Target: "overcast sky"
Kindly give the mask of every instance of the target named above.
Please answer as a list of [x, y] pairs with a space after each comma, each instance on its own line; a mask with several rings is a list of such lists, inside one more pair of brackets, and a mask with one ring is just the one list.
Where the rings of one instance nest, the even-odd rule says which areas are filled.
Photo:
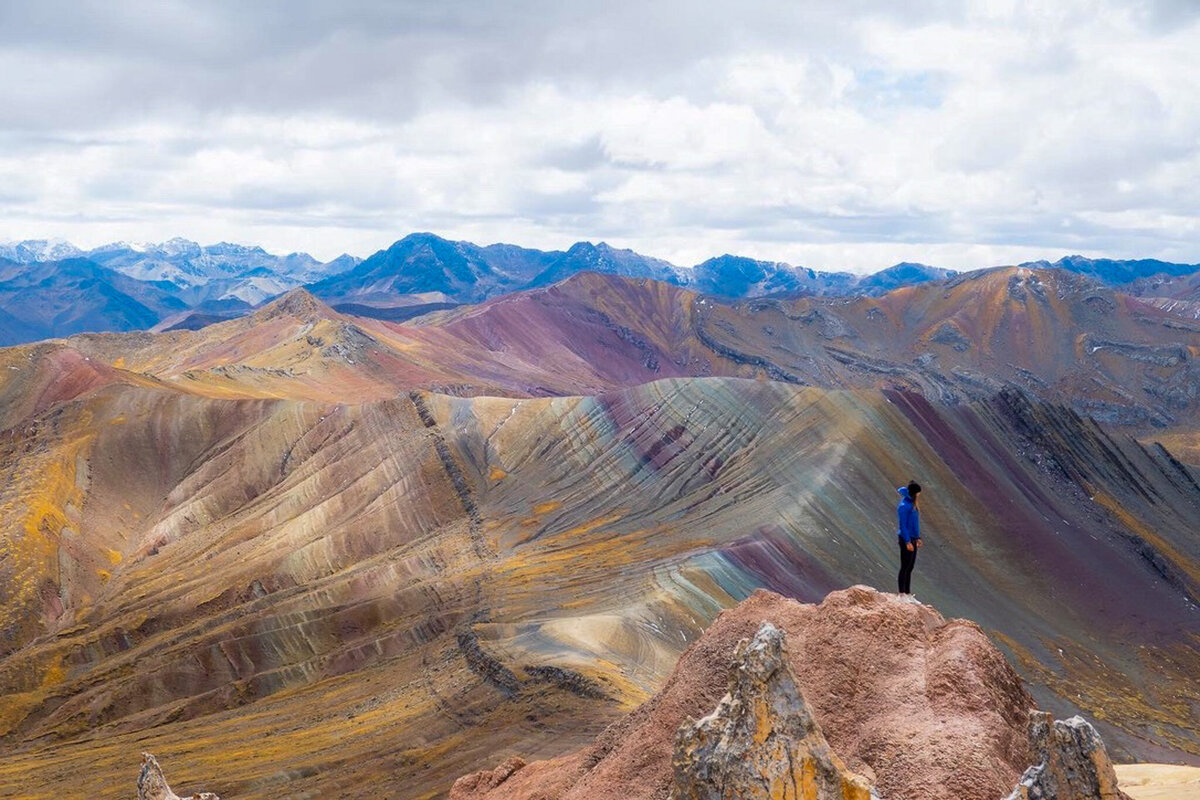
[[217, 2], [0, 0], [0, 240], [60, 236], [86, 247], [121, 239], [159, 241], [174, 236], [261, 244], [271, 251], [366, 255], [417, 229], [482, 243], [505, 241], [547, 249], [599, 239], [687, 265], [726, 251], [820, 268], [872, 271], [905, 259], [962, 269], [1073, 253], [1200, 262], [1200, 3], [1194, 0], [985, 2], [867, 0], [750, 2], [657, 1], [427, 2], [280, 0]]

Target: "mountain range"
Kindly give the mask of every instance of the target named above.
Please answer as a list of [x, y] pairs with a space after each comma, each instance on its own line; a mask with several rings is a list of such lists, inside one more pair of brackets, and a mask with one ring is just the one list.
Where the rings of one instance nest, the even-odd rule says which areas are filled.
[[[254, 275], [285, 278], [293, 282], [289, 288], [347, 268], [361, 260], [345, 255], [324, 264], [305, 253], [293, 253], [283, 256], [271, 255], [260, 247], [226, 243], [203, 246], [193, 241], [178, 237], [158, 244], [117, 242], [84, 251], [63, 240], [30, 240], [0, 245], [0, 258], [19, 264], [47, 263], [72, 259], [86, 259], [132, 278], [157, 284], [170, 284], [170, 288], [182, 290]], [[248, 301], [256, 305], [260, 299]]]
[[1187, 438], [1200, 420], [1200, 326], [1185, 314], [1064, 270], [1007, 267], [906, 286], [882, 295], [716, 298], [670, 282], [585, 271], [562, 281], [399, 322], [345, 314], [300, 288], [244, 316], [190, 331], [87, 333], [0, 350], [0, 504], [6, 519], [0, 550], [0, 785], [19, 785], [27, 798], [125, 793], [130, 755], [146, 749], [201, 775], [224, 776], [223, 796], [418, 797], [443, 795], [457, 776], [495, 765], [506, 752], [545, 759], [575, 750], [663, 686], [681, 653], [721, 611], [763, 587], [810, 602], [852, 583], [894, 587], [896, 486], [916, 477], [926, 487], [917, 593], [947, 614], [975, 620], [1009, 657], [1042, 708], [1089, 716], [1119, 758], [1200, 762], [1193, 711], [1200, 702], [1200, 546], [1194, 534], [1200, 478]]
[[[363, 260], [345, 254], [325, 264], [302, 252], [277, 257], [258, 247], [223, 243], [205, 246], [179, 238], [159, 244], [114, 243], [85, 251], [61, 240], [34, 240], [0, 245], [0, 346], [77, 333], [199, 327], [243, 314], [300, 285], [338, 310], [395, 321], [459, 305], [476, 303], [510, 292], [551, 285], [583, 271], [660, 281], [723, 298], [739, 299], [778, 295], [879, 296], [894, 289], [954, 277], [955, 271], [905, 262], [868, 276], [820, 271], [726, 254], [687, 268], [605, 244], [578, 243], [564, 251], [544, 251], [503, 244], [485, 246], [447, 240], [429, 233], [414, 233]], [[1030, 262], [1028, 268], [1052, 267], [1090, 277], [1131, 294], [1184, 303], [1200, 301], [1200, 266], [1148, 260], [1121, 261], [1073, 256], [1054, 262]], [[58, 306], [76, 306], [79, 311], [63, 314]]]

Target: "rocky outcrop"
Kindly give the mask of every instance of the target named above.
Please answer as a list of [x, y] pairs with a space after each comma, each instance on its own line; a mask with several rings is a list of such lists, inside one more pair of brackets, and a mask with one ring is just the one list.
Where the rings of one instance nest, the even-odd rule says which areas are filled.
[[477, 772], [459, 779], [452, 788], [451, 797], [466, 796], [485, 792], [494, 788], [505, 782], [519, 770], [526, 766], [526, 762], [521, 758], [513, 757], [494, 769]]
[[1034, 710], [1029, 713], [1029, 743], [1039, 763], [1026, 770], [1007, 800], [1129, 800], [1117, 787], [1117, 778], [1101, 738], [1092, 725], [1079, 716], [1064, 720], [1053, 720], [1050, 714]]
[[190, 795], [186, 798], [182, 798], [174, 793], [168, 785], [162, 770], [154, 756], [149, 753], [142, 753], [142, 765], [137, 784], [138, 790], [138, 800], [220, 800], [217, 794], [210, 792], [202, 792]]
[[[801, 603], [761, 589], [721, 615], [683, 655], [661, 691], [623, 720], [609, 727], [592, 746], [563, 757], [463, 777], [450, 794], [454, 800], [664, 800], [674, 791], [679, 799], [772, 796], [747, 793], [754, 775], [768, 774], [784, 798], [866, 798], [870, 779], [881, 797], [929, 800], [994, 800], [1007, 794], [1034, 758], [1026, 732], [1026, 710], [1034, 705], [1009, 663], [977, 625], [961, 620], [946, 620], [931, 607], [861, 586], [830, 593], [820, 605]], [[736, 646], [764, 629], [764, 621], [773, 626], [748, 646]], [[799, 772], [799, 792], [787, 781]], [[679, 731], [686, 720], [709, 716]], [[803, 792], [806, 771], [810, 794]]]
[[739, 642], [727, 692], [711, 715], [683, 724], [676, 738], [673, 763], [675, 779], [672, 800], [719, 800], [730, 797], [758, 800], [787, 797], [799, 800], [870, 800], [871, 794], [869, 780], [850, 771], [829, 746], [799, 688], [787, 657], [783, 633], [768, 621], [760, 629], [752, 641]]

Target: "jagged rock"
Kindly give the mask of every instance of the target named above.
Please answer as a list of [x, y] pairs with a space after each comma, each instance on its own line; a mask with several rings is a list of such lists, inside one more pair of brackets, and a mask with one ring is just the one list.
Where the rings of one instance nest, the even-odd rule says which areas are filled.
[[1102, 740], [1092, 725], [1079, 716], [1064, 720], [1054, 720], [1049, 713], [1031, 710], [1029, 714], [1029, 735], [1031, 748], [1039, 762], [1025, 772], [1007, 800], [1128, 800], [1128, 796], [1118, 789], [1116, 775]]
[[785, 797], [807, 800], [868, 800], [873, 796], [867, 779], [850, 771], [829, 746], [799, 688], [787, 658], [784, 634], [770, 622], [764, 623], [752, 641], [739, 642], [729, 680], [729, 690], [712, 713], [696, 721], [686, 721], [677, 734], [673, 764], [675, 779], [672, 800], [722, 800], [726, 797], [753, 800]]
[[957, 352], [965, 352], [971, 348], [971, 342], [956, 325], [950, 322], [945, 322], [937, 328], [930, 338], [932, 342], [949, 345]]
[[137, 784], [138, 790], [138, 800], [220, 800], [217, 794], [210, 792], [202, 792], [190, 795], [186, 798], [182, 798], [174, 793], [167, 783], [161, 768], [153, 755], [149, 753], [142, 753], [142, 765]]

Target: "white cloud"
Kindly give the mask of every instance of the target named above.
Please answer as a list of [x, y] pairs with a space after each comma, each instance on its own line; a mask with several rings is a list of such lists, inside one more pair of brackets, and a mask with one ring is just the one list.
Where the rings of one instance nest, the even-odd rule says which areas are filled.
[[60, 235], [87, 245], [120, 238], [161, 239], [174, 235], [259, 242], [275, 250], [307, 249], [326, 258], [347, 250], [364, 255], [412, 230], [545, 247], [601, 238], [686, 264], [727, 251], [827, 268], [876, 269], [906, 259], [962, 268], [1070, 253], [1200, 261], [1200, 90], [1200, 15], [1191, 3], [1042, 2], [796, 4], [763, 0], [741, 6], [707, 3], [451, 3], [170, 3], [148, 16], [132, 5], [7, 4], [0, 9], [0, 73], [20, 77], [0, 84], [0, 239]]

